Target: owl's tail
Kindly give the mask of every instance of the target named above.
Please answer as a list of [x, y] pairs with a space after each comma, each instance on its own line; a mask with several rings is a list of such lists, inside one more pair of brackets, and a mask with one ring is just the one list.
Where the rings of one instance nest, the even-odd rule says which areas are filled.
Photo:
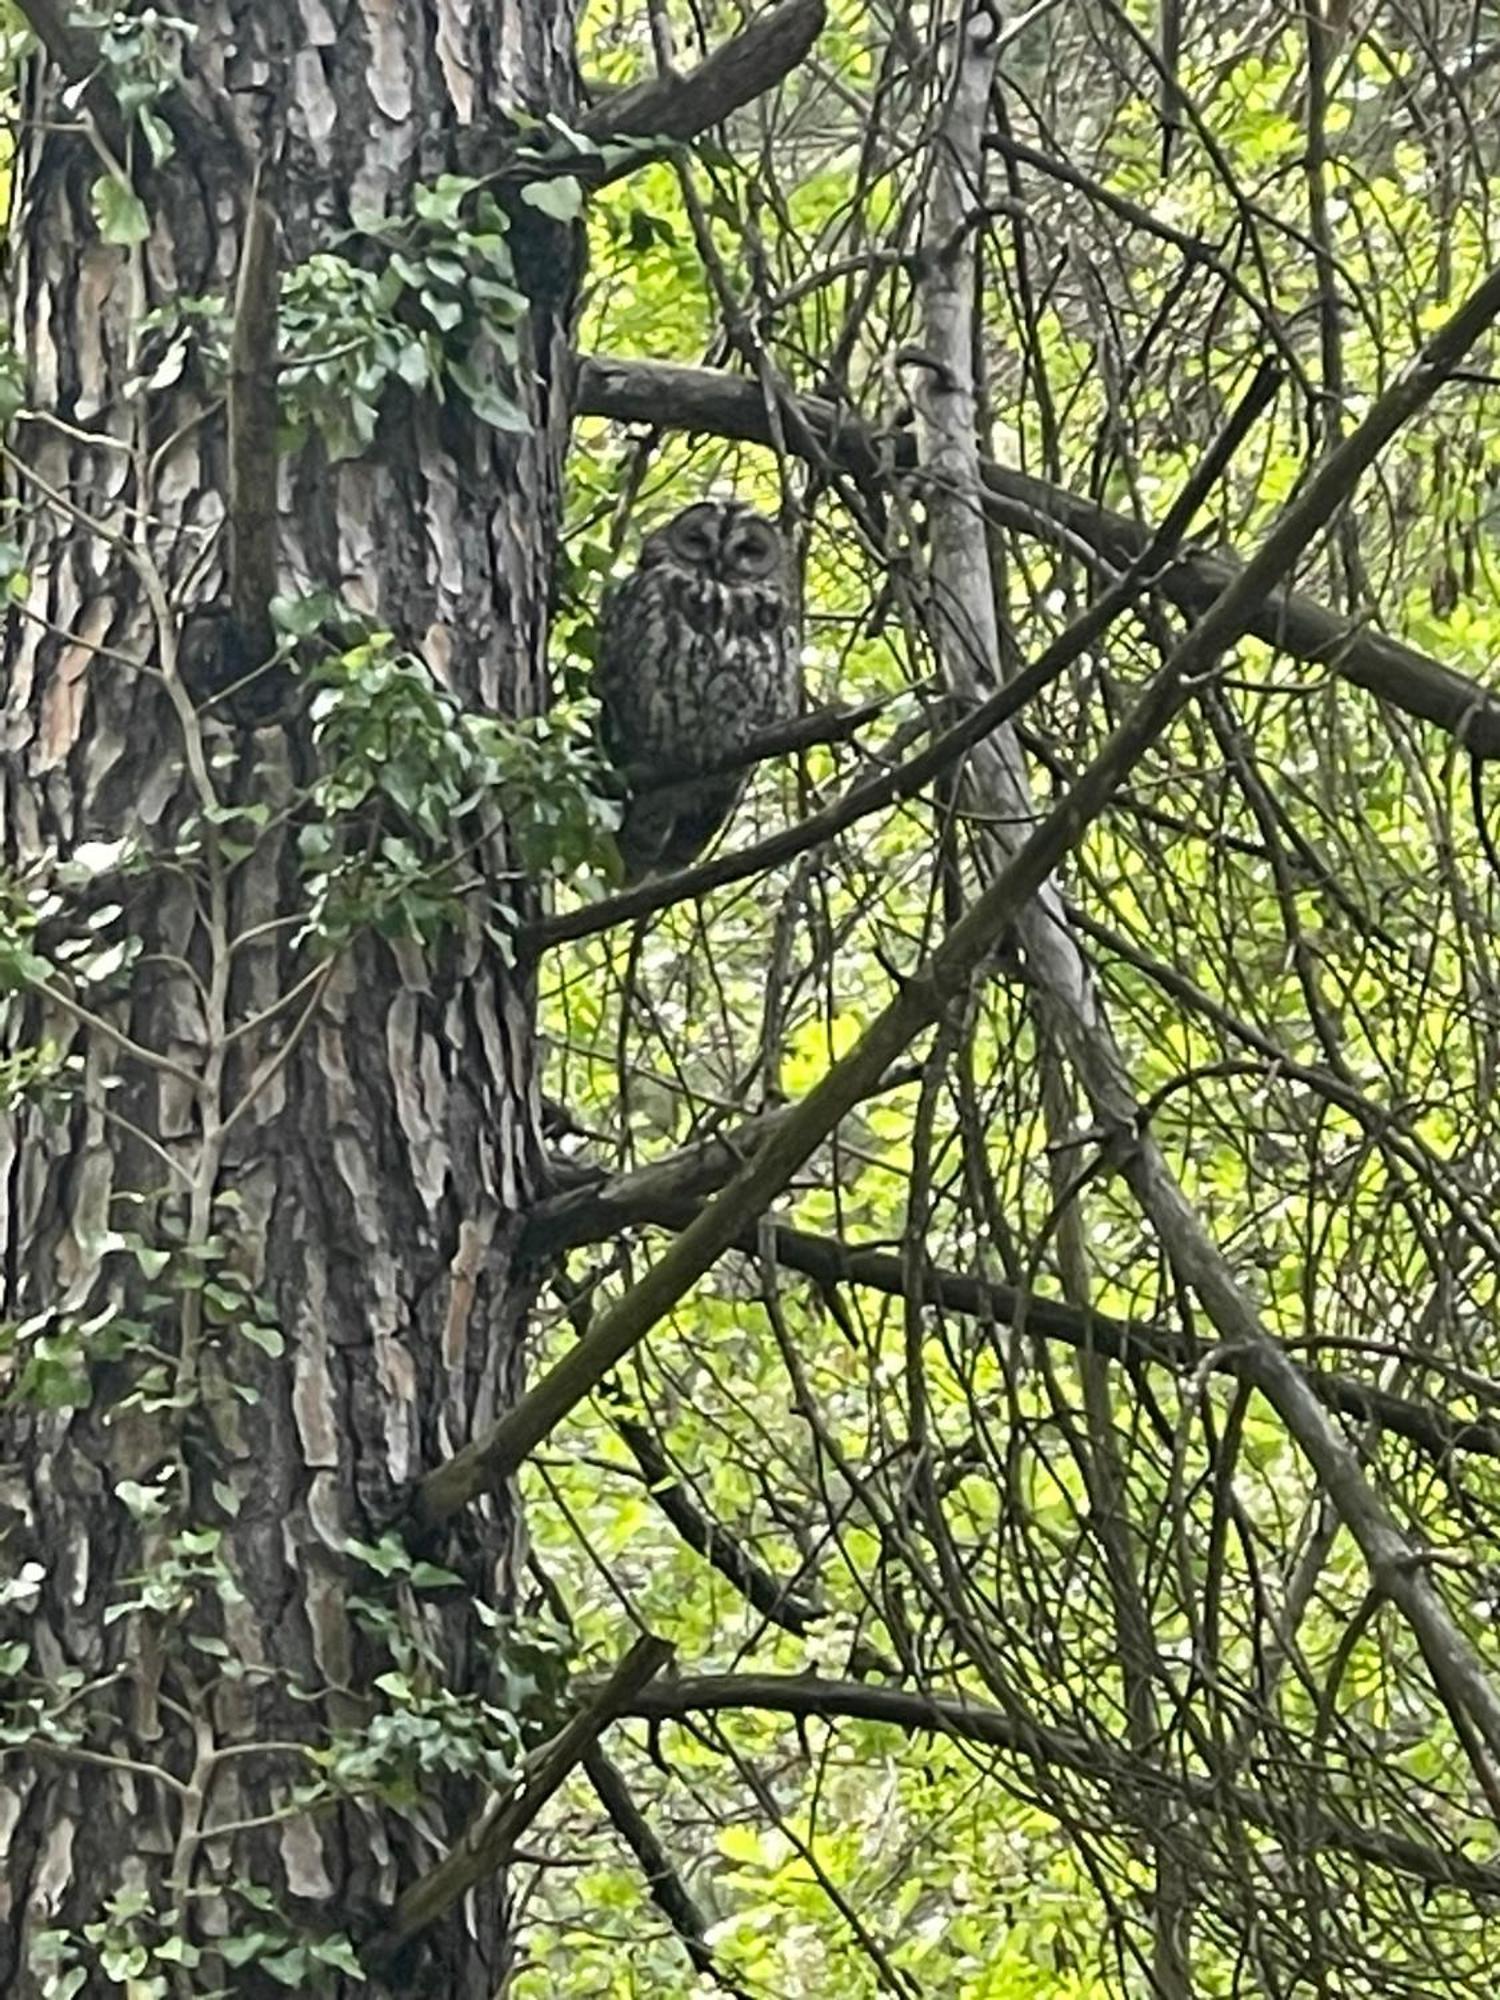
[[616, 838], [628, 884], [639, 880], [648, 874], [674, 871], [688, 866], [699, 857], [731, 815], [745, 785], [744, 775], [735, 773], [649, 791], [631, 798]]

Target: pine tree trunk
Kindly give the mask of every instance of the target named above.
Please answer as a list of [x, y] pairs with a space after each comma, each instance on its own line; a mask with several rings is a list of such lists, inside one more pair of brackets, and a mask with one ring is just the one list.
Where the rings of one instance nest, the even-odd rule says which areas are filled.
[[[477, 925], [431, 949], [363, 937], [309, 980], [293, 806], [311, 768], [307, 712], [294, 695], [271, 723], [195, 722], [165, 673], [186, 612], [222, 594], [226, 426], [215, 388], [140, 329], [143, 314], [187, 296], [232, 294], [255, 170], [280, 226], [284, 270], [334, 245], [356, 209], [405, 210], [414, 186], [470, 164], [510, 107], [570, 114], [574, 100], [569, 0], [501, 0], [500, 6], [267, 0], [203, 12], [170, 111], [176, 151], [154, 171], [137, 130], [128, 169], [151, 223], [140, 247], [103, 242], [89, 202], [101, 166], [51, 60], [34, 66], [16, 175], [9, 296], [29, 415], [12, 427], [8, 492], [24, 511], [28, 591], [7, 643], [0, 788], [7, 865], [24, 874], [130, 835], [147, 863], [98, 878], [95, 943], [137, 939], [140, 951], [115, 983], [69, 988], [68, 904], [30, 940], [45, 962], [5, 1004], [6, 1054], [46, 1042], [67, 1062], [58, 1099], [0, 1102], [1, 1216], [10, 1399], [0, 1410], [0, 1725], [14, 1745], [0, 1770], [0, 1990], [19, 1999], [104, 1991], [134, 1949], [141, 1993], [406, 1992], [489, 2000], [504, 1972], [506, 1923], [499, 1886], [483, 1890], [368, 1983], [307, 1953], [309, 1937], [361, 1936], [461, 1829], [480, 1792], [473, 1773], [437, 1770], [411, 1796], [294, 1811], [291, 1791], [315, 1775], [294, 1747], [368, 1726], [392, 1651], [348, 1603], [362, 1596], [427, 1644], [451, 1691], [495, 1699], [495, 1636], [473, 1608], [514, 1603], [520, 1538], [501, 1495], [425, 1556], [462, 1576], [462, 1588], [385, 1582], [347, 1549], [389, 1531], [411, 1480], [505, 1408], [516, 1389], [526, 1289], [511, 1249], [539, 1167], [531, 992]], [[337, 466], [307, 443], [281, 461], [280, 589], [331, 587], [399, 637], [469, 706], [522, 717], [545, 705], [545, 633], [564, 437], [571, 230], [516, 208], [517, 285], [532, 296], [511, 392], [527, 427], [495, 430], [451, 399], [394, 390], [369, 449]], [[205, 786], [222, 805], [266, 805], [263, 823], [204, 821]], [[489, 869], [506, 890], [499, 834]]]

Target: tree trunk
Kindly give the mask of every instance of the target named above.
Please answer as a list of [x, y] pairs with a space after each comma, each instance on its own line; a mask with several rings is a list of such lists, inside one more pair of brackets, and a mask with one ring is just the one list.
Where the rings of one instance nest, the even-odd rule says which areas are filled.
[[[414, 189], [484, 158], [510, 107], [573, 114], [573, 24], [568, 0], [502, 0], [499, 7], [266, 0], [202, 12], [178, 82], [155, 102], [174, 144], [158, 167], [97, 78], [80, 101], [121, 164], [150, 224], [140, 244], [104, 241], [90, 205], [102, 166], [54, 59], [34, 65], [18, 159], [9, 295], [27, 397], [6, 470], [27, 531], [24, 613], [11, 619], [0, 770], [6, 863], [38, 893], [73, 855], [93, 881], [27, 939], [0, 1060], [4, 1281], [0, 1432], [0, 1732], [0, 1989], [21, 1999], [107, 1990], [128, 1969], [149, 1993], [417, 1992], [488, 1999], [503, 1976], [507, 1926], [499, 1888], [482, 1888], [371, 1981], [355, 1980], [352, 1949], [461, 1829], [507, 1746], [499, 1646], [488, 1612], [514, 1605], [520, 1539], [512, 1510], [495, 1495], [422, 1555], [457, 1575], [384, 1573], [348, 1550], [388, 1533], [413, 1479], [505, 1409], [515, 1393], [526, 1290], [512, 1247], [539, 1168], [531, 992], [476, 918], [431, 946], [361, 934], [318, 968], [296, 842], [313, 752], [306, 694], [283, 691], [273, 716], [194, 716], [203, 689], [173, 667], [186, 615], [223, 596], [226, 423], [216, 382], [141, 318], [186, 297], [232, 294], [255, 180], [279, 223], [283, 272], [340, 245], [355, 211], [409, 212]], [[498, 430], [455, 397], [392, 385], [369, 447], [339, 463], [305, 439], [280, 460], [279, 590], [333, 589], [422, 658], [465, 706], [523, 718], [545, 706], [547, 601], [558, 516], [575, 231], [511, 201], [512, 282], [529, 298], [505, 391], [522, 415]], [[303, 1807], [293, 1793], [320, 1778], [299, 1747], [410, 1729], [441, 1689], [470, 1703], [427, 1763], [388, 1744], [376, 1788]], [[51, 1047], [55, 1087], [19, 1089], [20, 1050]], [[483, 871], [515, 903], [499, 831]], [[122, 970], [59, 950], [77, 929]]]

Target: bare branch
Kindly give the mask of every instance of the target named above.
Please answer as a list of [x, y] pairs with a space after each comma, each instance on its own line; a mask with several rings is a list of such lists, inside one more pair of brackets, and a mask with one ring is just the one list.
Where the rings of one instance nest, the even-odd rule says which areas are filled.
[[876, 697], [857, 705], [829, 705], [752, 733], [743, 749], [727, 754], [705, 756], [694, 763], [627, 767], [621, 774], [633, 793], [647, 792], [689, 779], [742, 769], [780, 756], [794, 754], [804, 749], [846, 742], [889, 706], [888, 698]]
[[[1360, 478], [1403, 424], [1425, 404], [1500, 309], [1500, 270], [1494, 270], [1449, 318], [1350, 436], [1316, 468], [1255, 554], [1173, 652], [1071, 790], [1045, 816], [928, 960], [721, 1194], [705, 1208], [656, 1263], [504, 1417], [421, 1480], [412, 1503], [419, 1525], [434, 1526], [512, 1475], [528, 1454], [673, 1307], [751, 1221], [762, 1215], [807, 1159], [915, 1039], [966, 989], [1021, 910], [1080, 841], [1130, 772], [1190, 698], [1195, 685], [1249, 627], [1257, 609], [1355, 489]], [[1317, 1468], [1368, 1557], [1377, 1582], [1401, 1604], [1450, 1690], [1461, 1685], [1467, 1704], [1500, 1743], [1500, 1702], [1426, 1576], [1412, 1564], [1404, 1541], [1293, 1367], [1209, 1259], [1193, 1279], [1214, 1301], [1231, 1296], [1242, 1338], [1254, 1345], [1245, 1370], [1279, 1410]]]
[[[1147, 1128], [1141, 1104], [1056, 891], [1050, 883], [1018, 915], [1020, 936], [1048, 1025], [1057, 1036], [1113, 1145], [1112, 1162], [1155, 1231], [1176, 1278], [1194, 1291], [1224, 1344], [1239, 1351], [1242, 1377], [1275, 1408], [1362, 1551], [1374, 1592], [1391, 1600], [1409, 1626], [1483, 1791], [1495, 1795], [1491, 1758], [1500, 1758], [1500, 1690], [1432, 1579], [1429, 1550], [1411, 1538], [1253, 1304]], [[973, 258], [962, 250], [923, 271], [924, 339], [936, 363], [915, 382], [921, 464], [934, 478], [928, 504], [933, 573], [942, 613], [938, 648], [947, 680], [968, 695], [983, 669], [1000, 670], [996, 598], [981, 507], [983, 477], [977, 443]], [[1187, 703], [1193, 685], [1250, 626], [1260, 597], [1283, 581], [1315, 537], [1341, 518], [1364, 474], [1400, 430], [1425, 407], [1500, 313], [1500, 266], [1493, 267], [1379, 397], [1359, 426], [1318, 460], [1249, 563], [1200, 620], [1152, 684], [1168, 715]], [[934, 179], [933, 228], [946, 241], [977, 177], [988, 94], [987, 23], [977, 20], [960, 33], [943, 150]], [[967, 775], [994, 822], [1002, 881], [1034, 843], [1018, 836], [1033, 815], [1025, 766], [1012, 732], [999, 732]], [[1173, 683], [1170, 671], [1186, 654], [1196, 663]]]
[[[869, 1682], [827, 1680], [811, 1675], [748, 1674], [692, 1677], [660, 1682], [630, 1707], [630, 1714], [653, 1723], [742, 1710], [778, 1713], [809, 1719], [864, 1721], [984, 1745], [1041, 1766], [1070, 1770], [1111, 1785], [1115, 1805], [1145, 1827], [1154, 1828], [1162, 1800], [1174, 1799], [1209, 1817], [1235, 1813], [1285, 1839], [1289, 1828], [1285, 1806], [1258, 1793], [1147, 1764], [1115, 1747], [965, 1699], [945, 1697]], [[1462, 1852], [1429, 1846], [1392, 1834], [1369, 1830], [1339, 1816], [1309, 1812], [1297, 1816], [1297, 1834], [1310, 1850], [1334, 1850], [1437, 1886], [1456, 1886], [1485, 1897], [1500, 1895], [1500, 1868], [1469, 1860]]]
[[805, 1635], [823, 1614], [817, 1605], [793, 1592], [751, 1555], [742, 1542], [700, 1508], [674, 1471], [648, 1427], [616, 1410], [611, 1420], [648, 1484], [651, 1497], [685, 1543], [715, 1569], [768, 1621], [796, 1635]]
[[690, 74], [650, 77], [599, 102], [580, 122], [580, 129], [593, 140], [628, 137], [688, 140], [717, 124], [776, 85], [802, 61], [821, 32], [826, 18], [826, 0], [787, 0], [755, 19], [744, 31], [721, 46]]

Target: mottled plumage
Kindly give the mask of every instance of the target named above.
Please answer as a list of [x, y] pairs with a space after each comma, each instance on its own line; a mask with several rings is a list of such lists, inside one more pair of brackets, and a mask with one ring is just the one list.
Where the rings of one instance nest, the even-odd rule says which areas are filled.
[[[594, 685], [602, 706], [601, 738], [617, 769], [679, 769], [731, 757], [759, 730], [795, 715], [797, 704], [797, 649], [785, 546], [773, 523], [739, 502], [703, 502], [690, 507], [645, 539], [635, 573], [607, 595], [601, 615], [601, 647]], [[731, 771], [641, 791], [631, 796], [617, 840], [628, 877], [685, 866], [697, 857], [733, 811], [746, 781], [745, 771]]]

